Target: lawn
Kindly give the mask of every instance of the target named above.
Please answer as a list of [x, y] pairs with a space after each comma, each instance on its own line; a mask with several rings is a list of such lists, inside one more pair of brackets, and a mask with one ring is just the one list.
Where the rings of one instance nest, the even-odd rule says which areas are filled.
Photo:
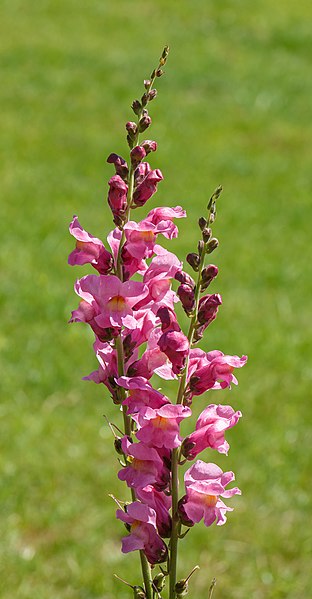
[[[224, 187], [215, 228], [220, 244], [213, 257], [221, 271], [212, 291], [222, 293], [223, 305], [216, 322], [209, 329], [202, 347], [250, 357], [248, 364], [239, 374], [239, 387], [223, 393], [223, 399], [244, 413], [242, 421], [228, 436], [232, 448], [228, 457], [205, 453], [204, 459], [217, 461], [222, 468], [234, 471], [243, 497], [232, 500], [235, 509], [224, 528], [198, 525], [185, 539], [178, 572], [184, 576], [197, 562], [202, 569], [193, 578], [189, 597], [206, 597], [211, 578], [218, 578], [214, 599], [271, 599], [308, 597], [311, 591], [311, 472], [312, 415], [311, 398], [312, 359], [310, 298], [312, 293], [311, 240], [311, 151], [312, 127], [311, 30], [312, 6], [308, 0], [279, 2], [264, 0], [155, 1], [59, 0], [3, 0], [0, 10], [1, 114], [1, 308], [1, 472], [0, 599], [127, 599], [131, 590], [113, 578], [114, 572], [135, 584], [138, 556], [120, 554], [121, 525], [114, 518], [115, 507], [107, 493], [121, 494], [126, 492], [116, 478], [117, 464], [103, 415], [119, 420], [104, 388], [80, 380], [96, 368], [90, 332], [82, 325], [66, 325], [71, 311], [78, 304], [72, 287], [76, 277], [91, 271], [86, 267], [77, 270], [67, 266], [67, 256], [74, 246], [67, 229], [73, 213], [94, 236], [105, 238], [112, 225], [106, 202], [107, 181], [113, 172], [105, 159], [110, 152], [125, 153], [124, 123], [131, 118], [130, 106], [166, 43], [172, 47], [165, 75], [158, 83], [159, 96], [151, 106], [153, 124], [150, 135], [159, 142], [158, 152], [152, 158], [153, 166], [161, 169], [165, 178], [148, 207], [181, 205], [188, 211], [188, 221], [179, 222], [180, 237], [170, 246], [182, 259], [197, 246], [197, 218], [204, 214], [208, 196], [220, 182]], [[201, 410], [212, 397], [201, 398], [194, 410]]]

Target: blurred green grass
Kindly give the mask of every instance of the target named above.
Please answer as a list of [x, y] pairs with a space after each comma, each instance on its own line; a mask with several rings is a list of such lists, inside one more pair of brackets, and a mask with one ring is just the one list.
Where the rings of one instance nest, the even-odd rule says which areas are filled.
[[120, 497], [124, 491], [115, 480], [115, 464], [103, 412], [112, 417], [113, 409], [103, 389], [80, 380], [95, 367], [90, 335], [83, 326], [66, 327], [68, 316], [77, 303], [71, 287], [76, 277], [89, 271], [70, 269], [65, 262], [73, 244], [66, 230], [73, 213], [77, 213], [83, 225], [96, 236], [105, 237], [111, 226], [105, 198], [110, 169], [105, 157], [112, 151], [125, 153], [123, 123], [131, 117], [130, 102], [136, 97], [165, 43], [172, 46], [165, 77], [159, 81], [159, 98], [151, 105], [152, 135], [160, 144], [152, 164], [162, 169], [165, 179], [150, 206], [183, 204], [190, 218], [179, 224], [180, 238], [170, 246], [182, 257], [196, 245], [198, 220], [214, 187], [222, 181], [225, 190], [221, 200], [215, 230], [222, 244], [214, 257], [221, 270], [214, 290], [222, 292], [223, 304], [218, 320], [208, 331], [204, 347], [249, 356], [249, 365], [239, 373], [239, 387], [223, 398], [245, 414], [237, 429], [230, 432], [231, 451], [228, 457], [204, 456], [235, 472], [244, 496], [231, 502], [236, 508], [223, 528], [198, 526], [186, 537], [180, 563], [181, 576], [197, 562], [202, 568], [192, 581], [190, 596], [205, 597], [212, 576], [217, 577], [216, 598], [255, 599], [309, 596], [311, 584], [311, 490], [310, 486], [311, 416], [311, 322], [310, 302], [312, 283], [310, 254], [311, 192], [311, 3], [307, 1], [279, 3], [267, 0], [208, 2], [99, 1], [43, 0], [39, 3], [5, 0], [1, 4], [1, 179], [2, 183], [1, 222], [1, 407], [2, 429], [0, 463], [2, 469], [0, 591], [2, 599], [94, 599], [127, 598], [129, 591], [113, 578], [114, 571], [134, 583], [138, 557], [120, 555], [121, 527], [114, 521], [114, 508], [107, 496], [110, 491]]

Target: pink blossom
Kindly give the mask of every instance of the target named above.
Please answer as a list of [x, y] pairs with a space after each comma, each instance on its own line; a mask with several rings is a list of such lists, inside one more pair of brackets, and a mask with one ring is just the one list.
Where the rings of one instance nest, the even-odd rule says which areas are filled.
[[[125, 282], [121, 282], [118, 277], [112, 275], [108, 276], [102, 275], [88, 275], [76, 282], [75, 290], [78, 295], [93, 307], [98, 314], [94, 318], [97, 324], [102, 328], [111, 327], [122, 327], [125, 316], [133, 316], [133, 307], [137, 302], [148, 294], [148, 290], [142, 283], [133, 281]], [[131, 319], [127, 318], [127, 327], [130, 328]], [[133, 317], [133, 328], [136, 328], [136, 322]]]
[[163, 179], [163, 175], [159, 169], [155, 169], [148, 172], [143, 180], [136, 188], [133, 195], [133, 202], [135, 206], [142, 206], [149, 200], [151, 196], [155, 194], [157, 190], [157, 183]]
[[109, 390], [115, 403], [120, 403], [118, 395], [118, 388], [115, 380], [118, 375], [117, 352], [109, 343], [101, 343], [100, 341], [96, 340], [93, 347], [99, 364], [98, 370], [94, 371], [87, 376], [83, 378], [83, 380], [92, 381], [98, 384], [103, 383]]
[[[172, 309], [174, 305], [178, 300], [176, 294], [171, 288], [171, 281], [174, 277], [177, 271], [181, 269], [182, 265], [176, 256], [170, 252], [162, 249], [162, 252], [154, 257], [151, 262], [143, 277], [143, 283], [149, 288], [149, 294], [142, 302], [142, 307], [156, 313], [161, 306], [167, 306]], [[137, 304], [136, 308], [140, 308], [140, 304]]]
[[144, 442], [147, 446], [171, 449], [178, 447], [182, 440], [179, 433], [179, 423], [185, 418], [190, 416], [191, 412], [190, 408], [180, 405], [173, 405], [169, 403], [159, 408], [155, 409], [149, 407], [141, 408], [139, 412], [132, 415], [133, 420], [137, 423], [138, 429], [136, 435], [139, 440]]
[[220, 497], [229, 498], [236, 494], [241, 494], [241, 491], [236, 487], [226, 491], [225, 487], [236, 478], [232, 472], [223, 472], [216, 464], [210, 463], [206, 463], [198, 459], [186, 472], [184, 477], [186, 489], [186, 495], [180, 505], [182, 520], [184, 514], [193, 523], [198, 523], [203, 517], [205, 526], [209, 526], [216, 520], [217, 525], [223, 525], [226, 521], [226, 512], [234, 510], [224, 504]]
[[148, 560], [152, 564], [161, 563], [167, 559], [167, 547], [163, 541], [157, 533], [156, 526], [156, 513], [154, 509], [138, 501], [136, 501], [126, 506], [126, 512], [120, 509], [116, 510], [116, 517], [122, 521], [130, 527], [130, 534], [122, 539], [122, 552], [126, 553], [137, 550], [143, 550]]
[[199, 395], [211, 388], [217, 389], [230, 387], [231, 383], [237, 384], [238, 382], [233, 373], [234, 368], [239, 368], [245, 365], [248, 356], [241, 356], [243, 357], [225, 355], [221, 352], [216, 350], [203, 355], [199, 354], [200, 357], [196, 358], [193, 353], [190, 357], [189, 382], [189, 390], [192, 395]]
[[157, 316], [158, 316], [161, 322], [161, 326], [162, 332], [172, 331], [176, 331], [180, 332], [181, 330], [180, 326], [179, 326], [175, 312], [171, 309], [165, 306], [160, 308], [157, 312]]
[[150, 165], [146, 162], [144, 162], [139, 164], [135, 171], [134, 175], [135, 183], [135, 188], [137, 188], [142, 182], [148, 174], [152, 170]]
[[77, 239], [76, 248], [71, 253], [68, 258], [68, 263], [71, 265], [81, 265], [89, 263], [101, 274], [106, 274], [111, 270], [113, 263], [112, 255], [108, 252], [100, 239], [94, 237], [83, 229], [80, 224], [77, 216], [74, 216], [69, 228], [70, 234]]
[[235, 412], [231, 406], [227, 406], [211, 404], [200, 414], [196, 424], [196, 430], [192, 433], [183, 441], [182, 448], [182, 452], [185, 457], [190, 460], [194, 459], [200, 452], [209, 447], [213, 449], [217, 449], [220, 453], [228, 454], [229, 445], [224, 437], [225, 430], [233, 427], [242, 415], [240, 411]]
[[178, 375], [182, 372], [186, 365], [186, 361], [189, 351], [189, 342], [187, 338], [181, 331], [169, 330], [162, 334], [158, 342], [159, 347], [162, 352], [168, 357], [172, 364], [172, 369], [174, 373]]
[[127, 198], [128, 186], [119, 175], [114, 175], [109, 181], [108, 203], [113, 213], [114, 217], [114, 222], [119, 225], [124, 216], [127, 206]]
[[[166, 380], [170, 380], [176, 378], [176, 376], [173, 372], [171, 363], [165, 354], [160, 349], [158, 345], [158, 341], [163, 332], [158, 328], [154, 328], [149, 335], [147, 347], [140, 359], [132, 363], [128, 372], [128, 376], [141, 376], [146, 378], [144, 379], [150, 379], [155, 374]], [[150, 310], [149, 313], [153, 313]]]
[[117, 379], [117, 384], [129, 391], [128, 396], [123, 403], [124, 405], [128, 406], [128, 414], [133, 414], [138, 412], [148, 406], [156, 409], [168, 403], [168, 398], [159, 391], [155, 390], [146, 379], [140, 376], [130, 377], [122, 376]]
[[105, 342], [111, 340], [118, 335], [120, 329], [115, 327], [108, 327], [104, 328], [99, 325], [96, 321], [96, 317], [100, 314], [100, 307], [96, 302], [90, 303], [88, 301], [82, 300], [79, 304], [78, 308], [71, 313], [71, 317], [68, 323], [77, 322], [84, 322], [89, 324], [95, 334], [100, 341]]
[[119, 479], [126, 482], [129, 488], [143, 488], [147, 485], [153, 484], [159, 490], [166, 488], [170, 477], [170, 471], [165, 466], [161, 458], [155, 448], [148, 447], [142, 442], [136, 443], [132, 443], [127, 437], [123, 437], [121, 444], [122, 450], [127, 460], [127, 466], [121, 469], [118, 474]]
[[159, 535], [164, 538], [171, 537], [172, 521], [169, 511], [171, 507], [171, 497], [163, 492], [156, 490], [152, 485], [148, 485], [143, 488], [136, 489], [136, 494], [139, 500], [140, 500], [145, 504], [154, 509], [156, 513], [156, 523]]

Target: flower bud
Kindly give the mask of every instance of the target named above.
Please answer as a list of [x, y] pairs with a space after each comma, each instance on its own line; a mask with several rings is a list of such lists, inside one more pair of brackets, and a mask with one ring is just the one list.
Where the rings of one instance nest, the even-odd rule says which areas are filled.
[[133, 140], [137, 132], [137, 126], [135, 122], [128, 121], [126, 124], [126, 129], [130, 138]]
[[214, 265], [210, 264], [205, 267], [202, 271], [201, 276], [201, 291], [204, 291], [209, 286], [212, 281], [218, 274], [218, 267]]
[[198, 254], [194, 253], [189, 253], [186, 258], [187, 261], [193, 269], [194, 271], [198, 271], [200, 262], [200, 258], [199, 258]]
[[209, 242], [206, 250], [209, 255], [211, 253], [218, 247], [219, 243], [219, 242], [217, 238], [212, 238]]
[[121, 438], [117, 437], [116, 437], [114, 441], [114, 446], [115, 450], [119, 455], [123, 455], [123, 453], [121, 443]]
[[139, 100], [134, 100], [131, 106], [132, 109], [136, 115], [139, 115], [142, 109], [141, 102], [140, 104]]
[[131, 163], [134, 170], [146, 156], [146, 152], [143, 146], [137, 145], [130, 151]]
[[138, 586], [133, 586], [133, 590], [134, 596], [133, 594], [134, 599], [146, 599], [146, 594], [142, 587]]
[[145, 131], [150, 125], [152, 121], [151, 117], [147, 115], [141, 118], [138, 125], [138, 129], [140, 133]]
[[174, 278], [181, 283], [187, 285], [193, 289], [195, 288], [195, 282], [189, 274], [183, 271], [179, 271], [176, 273]]
[[195, 294], [193, 289], [189, 286], [185, 284], [182, 284], [178, 287], [177, 294], [182, 304], [184, 311], [189, 315], [193, 310], [195, 306]]
[[161, 77], [163, 75], [164, 71], [161, 69], [157, 69], [156, 72], [156, 77]]
[[152, 140], [145, 140], [141, 142], [141, 146], [145, 149], [146, 155], [150, 153], [151, 152], [155, 152], [157, 149], [157, 142]]
[[144, 85], [145, 89], [148, 89], [151, 84], [151, 80], [149, 79], [145, 80], [144, 81]]
[[191, 450], [195, 447], [196, 443], [191, 441], [190, 442], [188, 437], [183, 440], [181, 447], [181, 452], [184, 457], [187, 458], [191, 452]]
[[211, 228], [205, 227], [202, 231], [202, 237], [204, 242], [207, 243], [211, 237], [212, 233], [212, 232]]
[[176, 599], [179, 599], [187, 595], [188, 591], [188, 581], [184, 580], [186, 579], [182, 579], [176, 583], [175, 588], [176, 595]]
[[107, 159], [107, 163], [111, 163], [114, 164], [116, 173], [118, 175], [125, 181], [127, 181], [128, 173], [128, 166], [125, 160], [120, 156], [115, 153], [111, 153], [108, 157]]
[[164, 589], [166, 581], [165, 575], [161, 572], [159, 572], [153, 579], [153, 585], [158, 592], [160, 592]]
[[205, 244], [203, 240], [199, 240], [198, 245], [198, 252], [200, 256], [204, 251], [205, 249]]
[[181, 330], [179, 325], [175, 314], [174, 311], [169, 308], [165, 306], [159, 308], [156, 315], [161, 320], [161, 324], [162, 332], [170, 331], [175, 330], [175, 331], [179, 331]]
[[149, 97], [147, 92], [146, 92], [142, 95], [141, 99], [141, 103], [143, 107], [147, 105]]
[[151, 101], [156, 98], [157, 94], [157, 90], [155, 89], [151, 89], [148, 93], [148, 100]]
[[200, 217], [198, 223], [199, 226], [202, 231], [207, 225], [207, 221], [204, 217]]

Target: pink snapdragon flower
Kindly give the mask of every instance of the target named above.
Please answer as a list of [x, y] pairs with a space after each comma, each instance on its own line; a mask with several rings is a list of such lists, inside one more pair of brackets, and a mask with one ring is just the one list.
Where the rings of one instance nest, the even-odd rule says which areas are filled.
[[101, 274], [107, 274], [112, 269], [113, 263], [113, 259], [111, 254], [105, 247], [101, 240], [93, 236], [83, 229], [80, 224], [77, 216], [74, 216], [72, 221], [69, 227], [69, 231], [73, 237], [77, 240], [75, 249], [70, 254], [68, 258], [68, 263], [71, 265], [83, 265], [89, 263]]
[[[146, 310], [152, 311], [156, 314], [161, 306], [167, 306], [173, 310], [174, 305], [178, 300], [176, 293], [171, 288], [171, 281], [182, 267], [182, 265], [178, 258], [172, 253], [165, 250], [159, 246], [155, 246], [153, 251], [158, 253], [152, 260], [143, 277], [143, 283], [149, 288], [149, 295], [142, 301], [142, 306]], [[140, 304], [136, 305], [139, 309]]]
[[118, 474], [119, 479], [126, 482], [128, 487], [137, 489], [142, 488], [148, 485], [152, 485], [159, 490], [167, 488], [170, 475], [170, 470], [166, 468], [161, 458], [155, 448], [147, 447], [143, 442], [133, 443], [125, 436], [121, 442], [121, 447], [123, 452], [127, 459], [127, 466], [121, 469]]
[[113, 395], [115, 395], [116, 387], [115, 379], [118, 375], [117, 352], [109, 343], [102, 343], [96, 340], [93, 347], [100, 367], [82, 380], [89, 380], [99, 384], [103, 383]]
[[148, 485], [145, 487], [136, 489], [136, 494], [139, 500], [140, 500], [145, 504], [154, 509], [156, 513], [156, 524], [159, 535], [164, 538], [171, 537], [172, 521], [169, 511], [170, 510], [172, 501], [170, 496], [161, 491], [156, 490], [153, 485]]
[[190, 350], [189, 371], [188, 377], [189, 381], [188, 387], [190, 396], [199, 395], [212, 388], [219, 389], [230, 387], [231, 383], [239, 384], [233, 372], [234, 368], [240, 368], [244, 366], [247, 360], [247, 356], [233, 356], [225, 355], [220, 351], [216, 350], [205, 354], [202, 350]]
[[213, 449], [217, 449], [218, 452], [227, 454], [229, 449], [229, 445], [224, 436], [225, 431], [234, 426], [242, 415], [240, 411], [235, 412], [231, 406], [210, 404], [200, 415], [196, 424], [196, 430], [192, 433], [183, 441], [182, 448], [182, 453], [187, 459], [191, 460], [195, 458], [200, 452], [209, 447]]
[[129, 377], [123, 376], [116, 379], [118, 385], [128, 390], [128, 397], [122, 403], [128, 407], [128, 414], [134, 414], [148, 406], [154, 409], [157, 409], [169, 403], [168, 398], [159, 391], [155, 390], [146, 379], [140, 376]]
[[199, 341], [203, 336], [204, 330], [216, 319], [219, 307], [222, 303], [222, 299], [220, 294], [209, 294], [199, 299], [199, 305], [197, 319], [197, 326], [194, 333], [194, 342]]
[[126, 553], [137, 550], [143, 550], [148, 560], [152, 564], [161, 563], [167, 559], [167, 547], [163, 541], [157, 533], [156, 522], [156, 512], [150, 507], [138, 501], [136, 501], [126, 506], [126, 512], [120, 509], [116, 510], [116, 517], [129, 526], [130, 530], [130, 534], [122, 539], [122, 552]]
[[198, 459], [186, 472], [184, 476], [186, 491], [186, 495], [180, 502], [180, 513], [182, 521], [187, 521], [190, 523], [198, 523], [203, 517], [205, 526], [210, 526], [215, 520], [218, 525], [223, 525], [226, 521], [226, 512], [234, 509], [226, 506], [220, 497], [229, 498], [236, 494], [241, 494], [241, 492], [237, 487], [227, 490], [225, 488], [229, 483], [235, 479], [233, 472], [223, 472], [216, 464], [210, 463], [206, 463]]
[[178, 229], [176, 225], [172, 221], [176, 218], [182, 218], [186, 217], [186, 212], [179, 206], [173, 208], [167, 207], [160, 207], [152, 209], [144, 220], [152, 223], [156, 225], [162, 221], [166, 221], [168, 223], [167, 226], [169, 230], [166, 236], [170, 239], [174, 238], [178, 236]]
[[133, 194], [133, 204], [136, 206], [143, 206], [156, 192], [158, 183], [164, 178], [159, 168], [148, 172], [143, 180], [137, 186]]
[[95, 334], [98, 339], [102, 342], [110, 341], [119, 334], [120, 329], [116, 327], [109, 327], [103, 328], [97, 323], [96, 318], [100, 313], [100, 309], [99, 305], [95, 302], [91, 303], [87, 301], [83, 300], [79, 304], [78, 308], [71, 313], [71, 317], [68, 323], [79, 322], [84, 322], [88, 324], [91, 328]]
[[[102, 328], [111, 327], [122, 327], [125, 316], [133, 316], [133, 308], [135, 304], [148, 294], [148, 289], [142, 283], [133, 281], [121, 282], [119, 278], [113, 275], [108, 276], [102, 275], [87, 275], [75, 283], [75, 290], [78, 295], [95, 309], [99, 313], [94, 318], [97, 324]], [[131, 319], [127, 318], [127, 327], [130, 328]], [[133, 317], [133, 328], [136, 328], [136, 322]]]
[[137, 423], [138, 429], [136, 437], [150, 447], [173, 449], [181, 445], [182, 440], [179, 433], [179, 423], [185, 418], [190, 416], [191, 412], [190, 408], [180, 405], [173, 405], [169, 403], [159, 408], [154, 409], [150, 407], [141, 408], [139, 412], [132, 415], [133, 420]]
[[189, 353], [189, 342], [186, 336], [180, 331], [171, 331], [169, 330], [162, 334], [158, 341], [158, 345], [160, 349], [169, 359], [172, 365], [172, 369], [175, 374], [180, 374], [183, 370], [185, 368], [187, 357]]
[[146, 349], [139, 360], [133, 362], [127, 372], [128, 376], [141, 376], [148, 380], [155, 374], [166, 380], [170, 380], [176, 378], [176, 376], [173, 372], [171, 363], [165, 353], [161, 351], [158, 345], [158, 342], [163, 332], [158, 328], [154, 328], [150, 333], [148, 340]]

